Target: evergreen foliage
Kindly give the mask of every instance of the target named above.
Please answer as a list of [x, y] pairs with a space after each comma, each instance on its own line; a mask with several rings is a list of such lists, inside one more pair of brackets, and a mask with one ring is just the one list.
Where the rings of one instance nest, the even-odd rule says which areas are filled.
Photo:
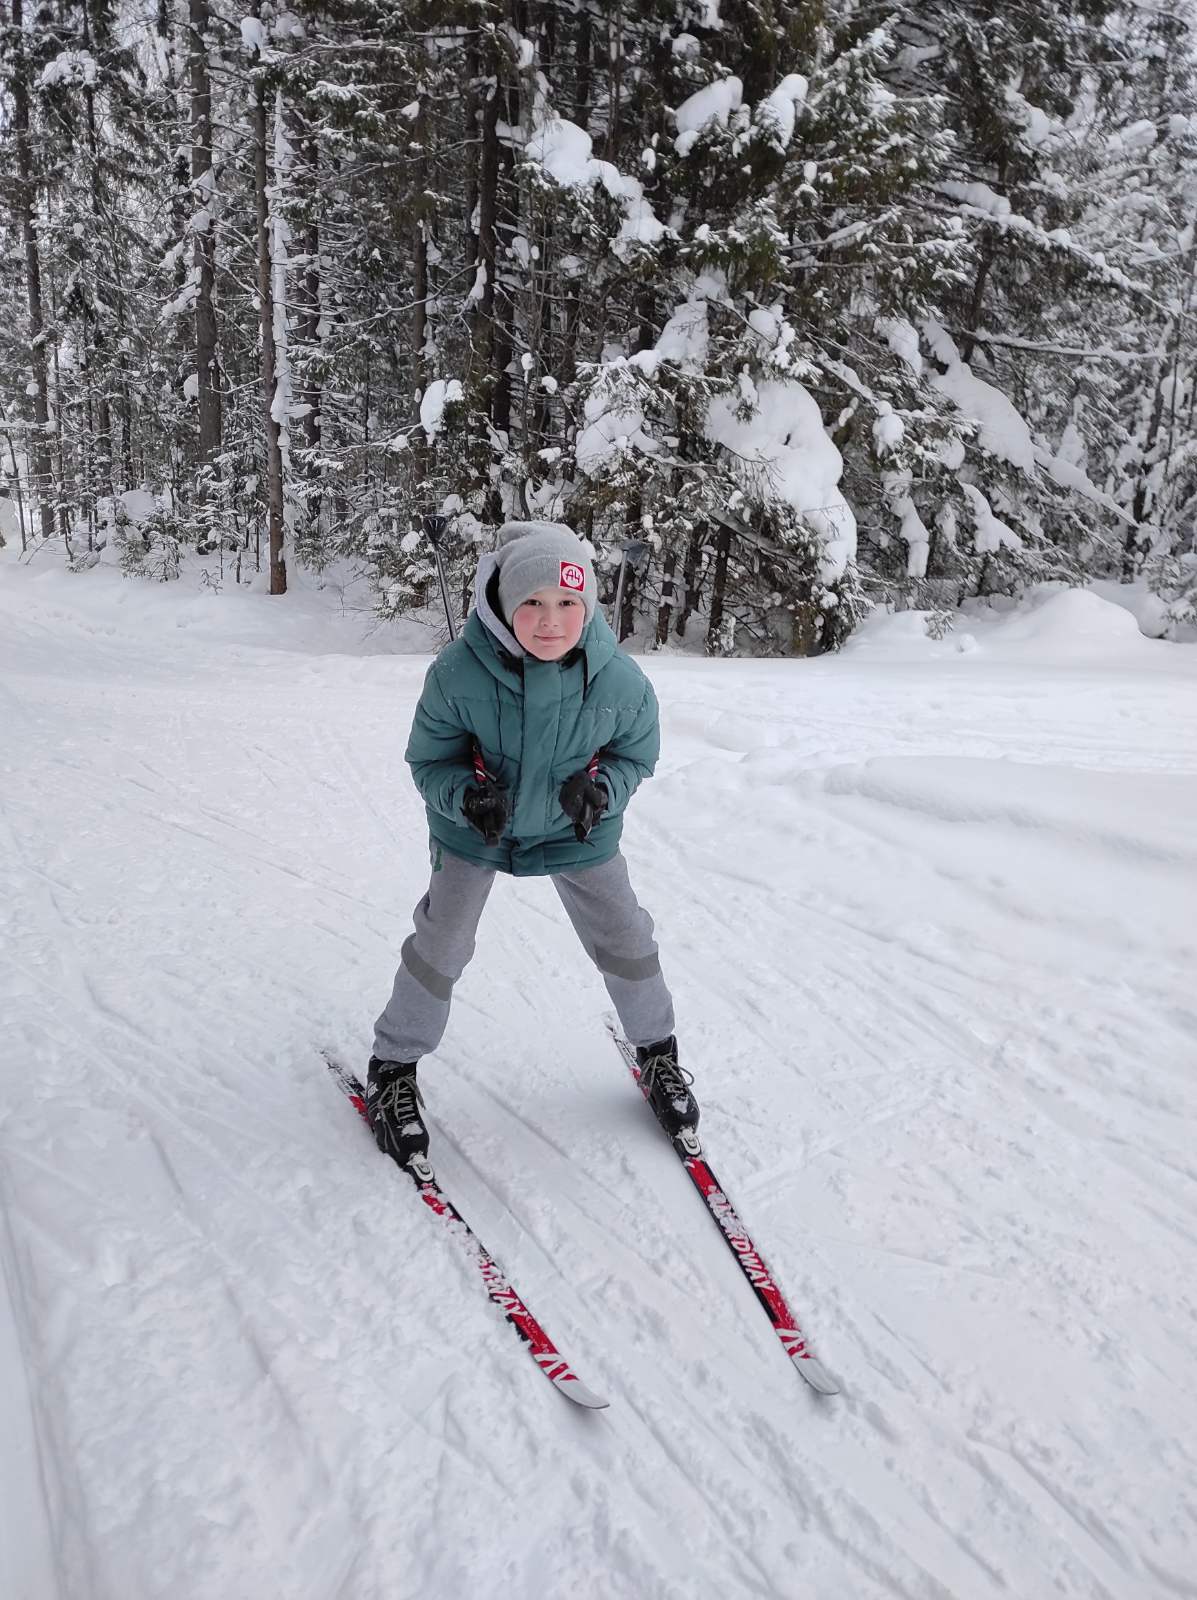
[[836, 646], [873, 599], [947, 612], [974, 594], [1015, 593], [1032, 581], [1148, 577], [1180, 627], [1193, 615], [1197, 501], [1197, 89], [1191, 15], [1144, 4], [982, 4], [653, 0], [634, 8], [593, 0], [258, 0], [232, 12], [208, 0], [161, 0], [153, 12], [118, 0], [9, 0], [0, 42], [0, 259], [0, 442], [29, 541], [57, 539], [76, 566], [116, 551], [128, 572], [167, 579], [197, 560], [219, 582], [270, 572], [273, 591], [285, 588], [287, 557], [317, 571], [348, 562], [371, 577], [384, 616], [436, 598], [425, 514], [448, 516], [443, 548], [454, 593], [464, 594], [479, 546], [506, 515], [564, 517], [593, 540], [609, 602], [625, 544], [644, 548], [626, 573], [621, 629], [650, 641], [695, 640], [711, 652], [810, 652]]

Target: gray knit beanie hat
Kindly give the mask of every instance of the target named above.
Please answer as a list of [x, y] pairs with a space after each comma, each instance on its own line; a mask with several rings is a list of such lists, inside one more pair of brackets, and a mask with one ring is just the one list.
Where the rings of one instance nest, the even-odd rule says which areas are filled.
[[499, 529], [496, 557], [499, 571], [498, 592], [501, 611], [509, 625], [517, 607], [541, 589], [559, 589], [576, 594], [583, 601], [587, 624], [593, 616], [596, 602], [596, 583], [592, 564], [578, 535], [564, 523], [537, 521], [509, 521]]

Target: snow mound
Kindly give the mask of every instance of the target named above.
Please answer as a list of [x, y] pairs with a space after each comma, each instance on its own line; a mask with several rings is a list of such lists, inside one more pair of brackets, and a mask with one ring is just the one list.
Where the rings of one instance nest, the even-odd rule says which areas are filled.
[[[238, 584], [231, 558], [222, 573], [219, 558], [188, 563], [175, 583], [152, 583], [127, 578], [106, 559], [83, 575], [66, 570], [60, 544], [44, 547], [25, 560], [15, 540], [0, 551], [0, 596], [18, 607], [23, 621], [84, 646], [87, 640], [119, 640], [135, 657], [153, 661], [180, 649], [180, 632], [227, 650], [259, 649], [290, 654], [385, 657], [436, 650], [444, 618], [436, 611], [411, 614], [379, 627], [374, 594], [348, 563], [337, 563], [317, 576], [294, 564], [289, 573], [289, 590], [283, 606], [268, 597], [266, 573]], [[136, 490], [120, 498], [137, 505]]]
[[934, 614], [927, 610], [875, 611], [843, 645], [842, 655], [905, 661], [947, 659], [978, 652], [991, 658], [1061, 663], [1099, 660], [1107, 664], [1160, 660], [1157, 639], [1145, 637], [1136, 614], [1123, 602], [1107, 599], [1090, 589], [1063, 588], [1044, 585], [1006, 611], [975, 601], [972, 609], [951, 613], [951, 627], [940, 640], [927, 633]]
[[[1118, 985], [1129, 972], [1145, 991], [1133, 1014], [1152, 1010], [1146, 1000], [1160, 968], [1188, 972], [1196, 956], [1191, 899], [1197, 878], [1197, 843], [1187, 822], [1197, 804], [1197, 773], [1099, 770], [1038, 760], [926, 754], [884, 757], [809, 772], [790, 786], [794, 833], [819, 837], [849, 826], [876, 845], [869, 862], [838, 860], [841, 893], [860, 910], [866, 902], [865, 873], [881, 870], [887, 882], [886, 904], [871, 903], [868, 927], [891, 947], [922, 952], [938, 964], [960, 962], [975, 980], [993, 956], [989, 975], [1016, 1009], [1027, 987], [1040, 985], [1047, 1004], [1075, 974], [1077, 1008], [1084, 1013], [1104, 981]], [[1192, 1058], [1193, 1028], [1186, 1022], [1185, 1037], [1159, 1049], [1160, 1062]], [[903, 885], [908, 865], [919, 861], [936, 882]], [[984, 927], [984, 956], [969, 925], [978, 914]], [[804, 886], [804, 904], [817, 904], [818, 884]], [[1101, 1045], [1092, 1041], [1085, 1071], [1101, 1056]], [[1125, 1053], [1119, 1048], [1110, 1058], [1121, 1072]]]
[[1072, 589], [1034, 594], [1026, 606], [1003, 619], [992, 640], [996, 648], [1008, 647], [1056, 660], [1155, 654], [1155, 643], [1144, 638], [1132, 614], [1087, 589]]
[[847, 640], [840, 653], [845, 656], [881, 657], [895, 660], [918, 661], [955, 656], [976, 650], [976, 639], [971, 632], [962, 630], [958, 622], [939, 640], [928, 634], [928, 624], [934, 613], [924, 610], [908, 610], [897, 612], [878, 610], [871, 614]]
[[1197, 873], [1197, 845], [1187, 820], [1197, 811], [1197, 777], [1188, 774], [1092, 771], [1041, 763], [955, 757], [877, 758], [808, 775], [806, 781], [830, 796], [854, 796], [952, 825], [975, 825], [1014, 830], [1092, 847], [1109, 854], [1135, 857]]
[[1162, 596], [1152, 591], [1143, 579], [1129, 585], [1110, 579], [1099, 579], [1092, 583], [1090, 591], [1108, 603], [1133, 616], [1141, 633], [1150, 639], [1166, 638], [1169, 629], [1168, 603]]

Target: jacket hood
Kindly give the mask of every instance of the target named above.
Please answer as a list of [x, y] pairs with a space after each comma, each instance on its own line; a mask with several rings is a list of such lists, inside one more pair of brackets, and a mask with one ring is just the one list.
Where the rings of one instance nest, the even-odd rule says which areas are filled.
[[[475, 580], [474, 609], [467, 621], [462, 636], [472, 651], [495, 676], [505, 681], [520, 681], [525, 660], [532, 659], [519, 643], [500, 612], [498, 601], [499, 560], [496, 553], [488, 553], [480, 559]], [[614, 634], [602, 613], [596, 608], [579, 641], [578, 647], [585, 659], [587, 680], [592, 680], [618, 650]]]
[[476, 614], [487, 630], [498, 642], [502, 648], [519, 660], [525, 653], [502, 616], [498, 603], [497, 578], [499, 567], [498, 554], [493, 552], [484, 555], [479, 562], [475, 580], [474, 598]]

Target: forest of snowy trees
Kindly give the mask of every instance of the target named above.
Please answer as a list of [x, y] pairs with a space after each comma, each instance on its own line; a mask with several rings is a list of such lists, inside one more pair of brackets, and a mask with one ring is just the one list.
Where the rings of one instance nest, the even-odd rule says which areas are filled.
[[480, 546], [505, 515], [564, 518], [593, 540], [609, 603], [622, 548], [635, 540], [619, 631], [726, 653], [809, 653], [836, 645], [871, 602], [936, 611], [1045, 580], [1149, 582], [1179, 628], [1197, 619], [1197, 30], [1188, 4], [1100, 0], [887, 0], [279, 0], [6, 0], [0, 43], [0, 448], [14, 534], [28, 550], [52, 544], [74, 568], [117, 557], [130, 574], [169, 579], [197, 562], [224, 584], [347, 566], [368, 576], [385, 616], [436, 598], [425, 516], [447, 515], [444, 546], [456, 595], [463, 593]]

